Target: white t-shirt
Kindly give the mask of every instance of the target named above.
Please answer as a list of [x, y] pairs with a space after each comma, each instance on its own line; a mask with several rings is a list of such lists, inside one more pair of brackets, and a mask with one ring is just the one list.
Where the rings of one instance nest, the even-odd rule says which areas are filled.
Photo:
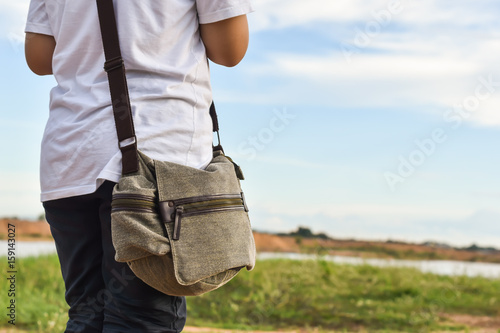
[[[212, 158], [212, 126], [208, 110], [212, 99], [208, 65], [204, 46], [199, 36], [199, 23], [210, 23], [252, 12], [251, 0], [147, 0], [133, 1], [114, 1], [122, 55], [125, 63], [133, 114], [139, 149], [154, 159], [170, 161], [198, 168], [204, 168]], [[107, 77], [103, 70], [104, 58], [96, 5], [93, 0], [31, 0], [27, 23], [25, 31], [55, 36], [56, 44], [53, 60], [53, 72], [58, 85], [51, 90], [50, 101], [50, 113], [42, 141], [41, 154], [41, 200], [45, 201], [91, 193], [105, 180], [118, 181], [121, 174], [121, 154], [119, 150], [110, 99]]]

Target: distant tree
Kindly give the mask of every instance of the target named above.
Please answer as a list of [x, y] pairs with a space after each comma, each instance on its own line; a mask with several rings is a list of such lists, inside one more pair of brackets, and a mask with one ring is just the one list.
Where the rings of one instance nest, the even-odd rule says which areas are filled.
[[306, 238], [313, 238], [314, 236], [314, 235], [310, 229], [308, 228], [303, 227], [299, 227], [296, 233], [299, 236]]
[[318, 235], [317, 233], [315, 237], [321, 239], [327, 240], [329, 239], [328, 235], [327, 235], [324, 233], [319, 233]]
[[467, 251], [479, 251], [481, 248], [475, 244], [472, 245], [466, 248]]
[[297, 231], [291, 232], [287, 234], [282, 233], [277, 235], [286, 236], [294, 236], [301, 239], [304, 238], [315, 238], [327, 240], [331, 238], [330, 237], [324, 233], [314, 234], [309, 228], [305, 227], [298, 227]]
[[37, 220], [40, 221], [44, 221], [46, 220], [45, 215], [45, 213], [41, 213], [38, 217]]

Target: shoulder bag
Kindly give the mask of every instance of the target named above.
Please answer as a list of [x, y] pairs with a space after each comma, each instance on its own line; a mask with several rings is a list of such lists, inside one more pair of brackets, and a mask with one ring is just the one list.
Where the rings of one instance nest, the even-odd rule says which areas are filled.
[[[213, 161], [203, 170], [165, 161], [152, 160], [138, 149], [133, 122], [123, 61], [121, 56], [113, 4], [112, 0], [96, 0], [106, 61], [104, 68], [108, 76], [111, 98], [119, 145], [122, 155], [122, 177], [113, 192], [111, 220], [113, 246], [116, 250], [116, 261], [127, 263], [135, 275], [154, 288], [166, 294], [176, 296], [191, 296], [203, 294], [224, 285], [244, 267], [251, 271], [255, 264], [255, 246], [244, 195], [239, 182], [244, 179], [241, 170], [224, 152], [219, 142], [213, 149]], [[212, 118], [214, 132], [218, 133], [219, 127], [213, 102], [209, 111]]]

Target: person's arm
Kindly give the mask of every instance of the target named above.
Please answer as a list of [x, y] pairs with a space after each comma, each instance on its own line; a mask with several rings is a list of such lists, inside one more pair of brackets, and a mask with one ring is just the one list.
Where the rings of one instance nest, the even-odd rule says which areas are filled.
[[54, 37], [52, 36], [27, 32], [25, 40], [25, 55], [26, 61], [30, 69], [37, 75], [48, 75], [53, 74], [52, 69], [52, 60], [54, 51], [56, 44]]
[[228, 67], [232, 67], [238, 64], [243, 58], [247, 50], [249, 38], [248, 24], [246, 15], [239, 16], [216, 22], [207, 24], [200, 24], [200, 31], [202, 40], [205, 46], [208, 58], [215, 63]]

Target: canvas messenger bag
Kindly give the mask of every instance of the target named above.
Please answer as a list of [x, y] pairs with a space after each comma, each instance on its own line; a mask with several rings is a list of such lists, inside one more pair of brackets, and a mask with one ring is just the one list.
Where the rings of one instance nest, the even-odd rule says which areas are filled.
[[[96, 0], [106, 60], [104, 67], [108, 76], [114, 116], [122, 158], [122, 177], [113, 192], [111, 220], [113, 246], [116, 250], [116, 261], [127, 263], [136, 276], [152, 287], [166, 294], [176, 296], [191, 296], [203, 294], [224, 285], [244, 267], [251, 271], [255, 264], [255, 245], [248, 215], [248, 209], [239, 182], [244, 179], [241, 170], [223, 151], [220, 142], [213, 149], [213, 161], [203, 170], [169, 162], [154, 160], [139, 151], [133, 123], [124, 66], [120, 51], [116, 22], [112, 0]], [[213, 102], [209, 111], [212, 118], [214, 132], [218, 134], [219, 127]]]

